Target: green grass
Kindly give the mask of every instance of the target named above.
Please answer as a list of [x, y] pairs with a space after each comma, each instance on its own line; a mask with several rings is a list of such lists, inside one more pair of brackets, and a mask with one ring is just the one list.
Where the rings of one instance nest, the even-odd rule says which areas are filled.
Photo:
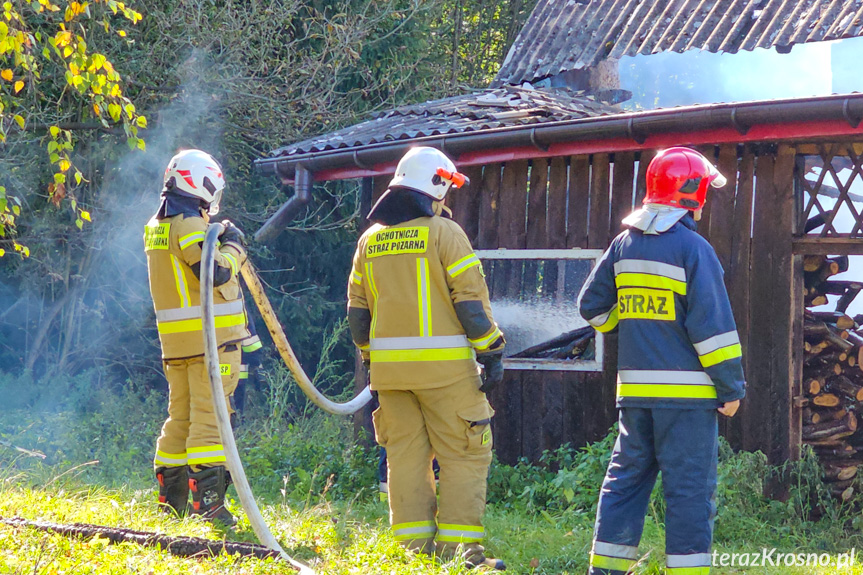
[[[401, 574], [453, 574], [465, 572], [454, 562], [444, 565], [404, 552], [390, 536], [383, 504], [320, 501], [310, 507], [294, 508], [283, 503], [263, 506], [265, 518], [288, 553], [311, 564], [319, 573], [338, 574], [384, 573]], [[29, 529], [0, 526], [0, 572], [20, 574], [91, 573], [117, 573], [168, 574], [215, 573], [271, 574], [292, 572], [283, 564], [274, 560], [238, 559], [226, 556], [208, 559], [177, 558], [157, 549], [140, 547], [132, 544], [108, 545], [104, 539], [77, 540]], [[85, 522], [181, 535], [254, 541], [254, 536], [243, 516], [235, 532], [225, 532], [192, 517], [180, 521], [158, 512], [151, 490], [72, 488], [61, 481], [42, 486], [25, 486], [36, 478], [20, 476], [5, 480], [0, 491], [0, 516], [43, 520], [61, 523]], [[485, 520], [490, 533], [488, 549], [507, 560], [510, 573], [584, 573], [592, 533], [588, 521], [572, 526], [566, 516], [550, 517], [491, 506]], [[757, 551], [762, 546], [778, 546], [781, 551], [816, 551], [820, 545], [816, 540], [797, 548], [799, 541], [785, 539], [781, 532], [768, 533], [770, 525], [747, 542], [718, 542], [717, 551]], [[641, 549], [644, 555], [637, 572], [644, 574], [660, 574], [663, 561], [661, 523], [649, 516]], [[780, 568], [717, 568], [714, 573], [863, 573], [859, 566], [839, 571], [832, 569]], [[829, 528], [812, 532], [833, 536]], [[832, 547], [841, 541], [821, 541]], [[234, 501], [232, 511], [239, 512]]]
[[[118, 391], [95, 387], [84, 379], [64, 383], [62, 388], [30, 399], [13, 390], [14, 381], [0, 379], [0, 391], [13, 393], [0, 415], [0, 515], [61, 523], [82, 522], [166, 533], [242, 541], [257, 541], [235, 499], [228, 505], [241, 519], [236, 531], [225, 532], [195, 518], [177, 520], [158, 512], [150, 464], [153, 440], [164, 411], [163, 399], [153, 392], [130, 385]], [[351, 420], [323, 415], [280, 400], [289, 381], [273, 378], [268, 394], [251, 394], [249, 419], [237, 434], [243, 460], [267, 523], [288, 552], [324, 574], [464, 574], [458, 562], [438, 563], [403, 551], [391, 536], [385, 505], [376, 499], [376, 448], [354, 441]], [[603, 441], [579, 450], [564, 448], [545, 454], [539, 464], [492, 465], [489, 481], [489, 505], [485, 520], [488, 554], [505, 559], [511, 574], [581, 574], [586, 571], [598, 490], [614, 438], [612, 433]], [[820, 469], [811, 454], [782, 469], [769, 468], [762, 454], [734, 453], [724, 444], [720, 459], [715, 548], [718, 553], [752, 553], [776, 547], [779, 553], [827, 553], [834, 563], [838, 554], [863, 547], [863, 497], [842, 506], [828, 497], [826, 486], [819, 481]], [[102, 539], [77, 540], [29, 529], [0, 525], [0, 573], [41, 575], [91, 573], [189, 574], [202, 573], [291, 573], [284, 563], [223, 556], [209, 559], [176, 558], [158, 549], [106, 544]], [[648, 512], [637, 573], [644, 575], [660, 575], [664, 561], [664, 503], [658, 485]], [[714, 568], [714, 573], [863, 574], [860, 556], [856, 565], [838, 570], [833, 567], [738, 566]], [[786, 502], [763, 498], [762, 485], [778, 475], [790, 488]], [[18, 445], [47, 454], [45, 461], [19, 453], [8, 445]], [[863, 494], [863, 479], [858, 479], [857, 492]]]
[[[370, 489], [350, 499], [333, 500], [325, 490], [294, 501], [284, 496], [262, 497], [264, 516], [276, 536], [290, 554], [312, 565], [319, 573], [336, 574], [388, 573], [397, 574], [448, 574], [465, 573], [456, 562], [440, 564], [401, 550], [389, 532], [384, 503], [376, 502]], [[5, 458], [0, 485], [0, 515], [61, 523], [82, 522], [182, 535], [255, 542], [254, 534], [234, 499], [228, 503], [241, 520], [234, 532], [220, 530], [193, 517], [178, 521], [157, 511], [154, 489], [86, 487], [74, 472], [44, 465], [25, 457]], [[861, 545], [859, 514], [849, 506], [830, 506], [819, 520], [799, 516], [800, 492], [812, 496], [812, 485], [807, 485], [785, 503], [768, 501], [758, 494], [764, 458], [754, 454], [725, 455], [721, 469], [720, 509], [717, 521], [717, 551], [742, 553], [775, 547], [781, 552], [829, 553], [834, 561], [837, 554]], [[29, 529], [0, 526], [0, 573], [30, 574], [81, 573], [139, 573], [143, 574], [232, 573], [252, 574], [287, 573], [291, 571], [279, 561], [235, 558], [192, 559], [174, 557], [162, 551], [130, 544], [108, 545], [103, 539], [77, 540]], [[532, 495], [521, 493], [516, 506], [509, 498], [491, 503], [485, 521], [489, 534], [487, 545], [490, 554], [506, 559], [511, 573], [580, 574], [586, 570], [592, 527], [592, 509], [579, 508], [578, 494], [569, 498], [577, 503], [556, 511], [530, 510]], [[664, 560], [661, 498], [655, 498], [647, 517], [638, 574], [661, 574]], [[863, 573], [859, 565], [846, 569], [778, 566], [774, 567], [716, 567], [714, 573]], [[540, 477], [545, 472], [538, 468], [496, 466], [494, 473], [525, 476], [530, 468]], [[807, 461], [787, 473], [804, 472]], [[554, 510], [556, 504], [550, 500], [547, 508]]]

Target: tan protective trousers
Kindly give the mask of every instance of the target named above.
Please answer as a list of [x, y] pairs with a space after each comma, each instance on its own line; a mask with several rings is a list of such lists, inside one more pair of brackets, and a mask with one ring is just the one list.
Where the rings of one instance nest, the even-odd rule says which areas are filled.
[[[226, 465], [226, 459], [218, 429], [207, 370], [203, 355], [191, 358], [164, 360], [163, 367], [169, 386], [168, 417], [164, 424], [157, 442], [154, 468], [190, 465], [195, 470], [206, 467]], [[219, 350], [219, 357], [224, 393], [231, 413], [229, 398], [237, 386], [241, 353], [237, 345], [229, 345], [232, 351]]]
[[[478, 545], [485, 535], [481, 520], [485, 507], [488, 469], [492, 458], [492, 440], [489, 422], [494, 413], [484, 394], [479, 391], [480, 379], [476, 375], [440, 388], [409, 391], [382, 390], [378, 392], [380, 406], [373, 414], [376, 439], [387, 451], [390, 518], [395, 538], [404, 546], [418, 551], [446, 553], [461, 544], [467, 546]], [[435, 456], [439, 465], [439, 499], [435, 494], [435, 479], [431, 463]]]

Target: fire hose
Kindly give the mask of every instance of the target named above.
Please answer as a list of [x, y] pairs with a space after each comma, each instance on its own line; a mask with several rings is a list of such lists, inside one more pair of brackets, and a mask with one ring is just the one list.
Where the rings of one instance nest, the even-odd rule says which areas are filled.
[[[203, 244], [200, 280], [205, 359], [212, 392], [216, 417], [221, 439], [237, 493], [254, 531], [262, 544], [278, 552], [280, 556], [299, 569], [302, 575], [314, 575], [313, 570], [291, 558], [280, 546], [266, 524], [256, 503], [240, 460], [232, 430], [222, 383], [216, 333], [213, 297], [213, 284], [214, 264], [218, 239], [225, 226], [217, 223], [209, 226]], [[313, 403], [330, 413], [347, 415], [355, 412], [371, 400], [371, 394], [367, 387], [351, 401], [341, 404], [333, 402], [320, 393], [305, 373], [291, 347], [257, 276], [248, 260], [243, 266], [241, 272], [256, 303], [279, 352], [300, 387]]]
[[345, 403], [337, 403], [324, 396], [315, 386], [305, 372], [298, 360], [282, 328], [252, 264], [247, 260], [241, 268], [242, 275], [272, 337], [274, 343], [286, 365], [289, 369], [300, 388], [312, 403], [329, 413], [337, 415], [351, 415], [366, 405], [371, 399], [371, 393], [367, 386], [353, 399]]

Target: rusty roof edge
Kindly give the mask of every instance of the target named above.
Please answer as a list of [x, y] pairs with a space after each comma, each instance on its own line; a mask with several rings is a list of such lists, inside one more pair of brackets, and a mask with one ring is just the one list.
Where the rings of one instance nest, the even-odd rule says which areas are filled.
[[276, 174], [287, 180], [298, 163], [314, 172], [351, 166], [366, 169], [371, 165], [394, 161], [408, 148], [419, 144], [439, 147], [447, 153], [456, 155], [469, 151], [533, 145], [538, 140], [545, 145], [569, 141], [601, 140], [624, 137], [639, 141], [653, 134], [675, 132], [696, 132], [720, 128], [733, 128], [742, 134], [757, 125], [843, 120], [855, 127], [863, 120], [863, 92], [806, 98], [710, 104], [608, 115], [461, 133], [431, 136], [299, 154], [258, 159], [254, 161], [255, 167], [263, 172]]

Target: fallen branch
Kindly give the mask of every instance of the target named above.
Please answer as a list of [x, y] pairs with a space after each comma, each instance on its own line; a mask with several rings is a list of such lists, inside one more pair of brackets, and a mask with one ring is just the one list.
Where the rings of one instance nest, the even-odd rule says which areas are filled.
[[15, 527], [27, 527], [47, 532], [86, 539], [96, 537], [105, 538], [113, 544], [129, 542], [149, 547], [157, 547], [167, 551], [173, 555], [183, 557], [214, 557], [223, 553], [248, 557], [281, 559], [279, 553], [262, 545], [242, 542], [218, 541], [195, 537], [177, 536], [170, 536], [158, 533], [139, 531], [129, 529], [79, 523], [68, 525], [37, 521], [32, 521], [17, 517], [9, 519], [0, 517], [0, 523]]
[[24, 454], [32, 457], [36, 457], [44, 460], [47, 456], [43, 453], [36, 451], [23, 448], [4, 440], [0, 440], [0, 445], [15, 450]]

